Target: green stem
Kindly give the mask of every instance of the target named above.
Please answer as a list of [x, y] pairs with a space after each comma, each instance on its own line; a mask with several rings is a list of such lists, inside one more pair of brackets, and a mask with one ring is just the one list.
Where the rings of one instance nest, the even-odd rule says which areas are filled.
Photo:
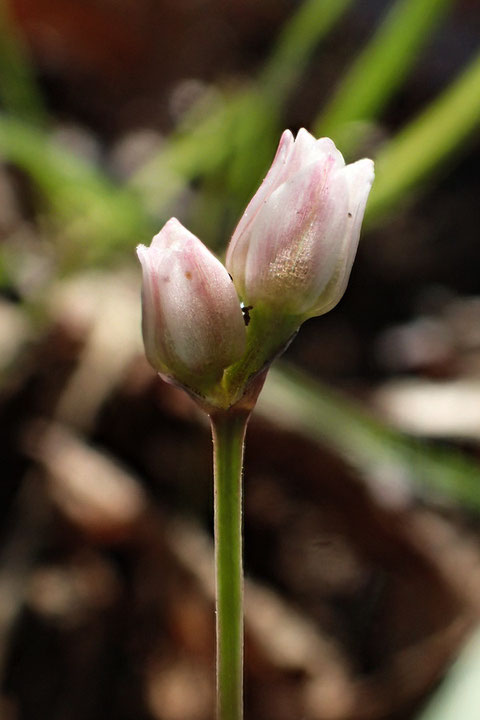
[[244, 439], [249, 413], [231, 410], [214, 414], [211, 421], [214, 450], [214, 485], [216, 589], [217, 657], [217, 720], [242, 720], [243, 716], [243, 578], [242, 555], [242, 475]]

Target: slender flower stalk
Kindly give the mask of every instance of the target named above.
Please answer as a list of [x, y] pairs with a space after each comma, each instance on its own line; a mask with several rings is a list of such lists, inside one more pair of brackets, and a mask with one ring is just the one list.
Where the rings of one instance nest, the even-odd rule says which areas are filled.
[[216, 601], [217, 654], [217, 720], [242, 720], [243, 716], [243, 574], [242, 551], [242, 480], [244, 440], [249, 413], [244, 411], [234, 412], [228, 411], [212, 415], [211, 420], [214, 455], [214, 499], [215, 533]]
[[214, 450], [214, 481], [217, 655], [217, 720], [243, 720], [243, 580], [242, 557], [242, 476], [244, 440], [247, 423], [272, 361], [283, 352], [304, 321], [331, 310], [340, 300], [346, 287], [358, 244], [362, 220], [373, 177], [373, 163], [366, 158], [348, 166], [329, 138], [317, 140], [302, 128], [295, 139], [285, 130], [269, 173], [248, 206], [233, 235], [224, 267], [196, 237], [172, 218], [147, 247], [140, 245], [137, 251], [143, 270], [143, 334], [147, 358], [163, 379], [183, 387], [210, 416]]

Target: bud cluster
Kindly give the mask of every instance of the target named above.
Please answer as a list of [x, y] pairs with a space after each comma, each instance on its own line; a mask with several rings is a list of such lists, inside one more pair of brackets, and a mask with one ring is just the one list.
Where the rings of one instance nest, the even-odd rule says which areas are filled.
[[305, 319], [325, 313], [336, 305], [345, 291], [358, 244], [361, 225], [368, 196], [374, 177], [372, 161], [366, 159], [347, 165], [331, 140], [324, 138], [317, 140], [302, 128], [295, 139], [288, 130], [283, 133], [274, 161], [262, 184], [252, 199], [233, 234], [226, 256], [226, 268], [201, 242], [175, 219], [169, 220], [148, 248], [140, 244], [137, 251], [143, 270], [143, 336], [148, 360], [164, 379], [181, 385], [211, 408], [227, 408], [240, 400], [252, 382], [284, 348]]

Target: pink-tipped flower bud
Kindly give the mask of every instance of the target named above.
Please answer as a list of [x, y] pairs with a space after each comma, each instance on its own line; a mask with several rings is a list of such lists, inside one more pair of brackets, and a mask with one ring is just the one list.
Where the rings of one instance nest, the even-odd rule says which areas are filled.
[[244, 304], [278, 314], [297, 316], [300, 321], [326, 312], [336, 305], [344, 293], [356, 252], [365, 206], [374, 176], [372, 160], [364, 159], [346, 166], [343, 157], [329, 138], [317, 139], [301, 128], [295, 140], [289, 130], [283, 133], [274, 161], [265, 179], [249, 204], [234, 233], [227, 252], [226, 265], [234, 280], [238, 293]]
[[222, 377], [224, 369], [240, 358], [245, 349], [246, 335], [244, 320], [235, 288], [225, 268], [205, 246], [173, 217], [154, 238], [150, 246], [139, 245], [137, 251], [143, 270], [142, 305], [142, 325], [146, 356], [152, 366], [166, 379], [172, 380], [202, 395]]

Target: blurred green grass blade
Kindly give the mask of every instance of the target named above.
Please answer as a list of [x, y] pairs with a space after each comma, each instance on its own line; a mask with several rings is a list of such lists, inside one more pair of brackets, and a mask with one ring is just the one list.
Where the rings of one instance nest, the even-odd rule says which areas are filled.
[[243, 103], [236, 111], [231, 123], [230, 134], [228, 138], [229, 150], [228, 162], [225, 167], [226, 185], [226, 200], [231, 199], [236, 206], [236, 211], [242, 210], [257, 187], [259, 181], [264, 175], [275, 152], [279, 133], [277, 125], [278, 115], [272, 110], [266, 97], [259, 93], [256, 88], [252, 88], [245, 94]]
[[440, 686], [436, 691], [424, 710], [417, 716], [417, 720], [477, 720], [480, 716], [480, 628], [477, 628], [472, 636], [466, 644]]
[[295, 14], [285, 25], [271, 54], [258, 78], [260, 89], [267, 94], [271, 101], [280, 104], [284, 102], [295, 86], [301, 79], [311, 55], [322, 38], [326, 36], [352, 3], [352, 0], [305, 0]]
[[480, 511], [480, 468], [466, 457], [452, 450], [440, 449], [410, 438], [382, 424], [353, 402], [288, 366], [279, 363], [269, 371], [267, 381], [258, 401], [258, 411], [267, 416], [275, 423], [326, 445], [341, 456], [348, 463], [356, 467], [365, 477], [386, 485], [401, 478], [420, 492], [446, 497], [476, 511]]
[[28, 175], [45, 198], [51, 219], [61, 232], [62, 241], [61, 256], [66, 265], [80, 266], [85, 262], [93, 262], [107, 258], [113, 252], [126, 245], [130, 247], [152, 235], [150, 222], [139, 200], [132, 192], [119, 188], [96, 168], [52, 141], [46, 132], [22, 123], [15, 119], [0, 115], [0, 157], [5, 161], [13, 163]]
[[317, 136], [327, 135], [333, 138], [345, 153], [351, 152], [359, 138], [352, 131], [352, 123], [367, 122], [375, 118], [401, 85], [415, 62], [422, 47], [428, 40], [433, 30], [452, 4], [452, 0], [398, 0], [389, 11], [365, 49], [357, 56], [351, 68], [342, 80], [337, 92], [315, 122], [314, 131]]
[[133, 185], [142, 195], [151, 213], [159, 217], [169, 213], [177, 198], [191, 181], [198, 178], [214, 178], [213, 184], [220, 179], [220, 193], [229, 195], [230, 214], [236, 216], [263, 175], [273, 154], [279, 136], [279, 117], [283, 103], [301, 77], [314, 48], [346, 10], [353, 0], [305, 0], [284, 27], [270, 57], [255, 82], [234, 92], [226, 93], [211, 108], [195, 107], [183, 124], [168, 140], [160, 151], [142, 167], [133, 180]]
[[22, 43], [18, 32], [9, 17], [5, 2], [0, 2], [0, 100], [5, 110], [14, 115], [24, 120], [41, 125], [47, 121], [47, 115], [40, 92], [37, 86], [32, 69], [28, 59], [28, 55]]
[[194, 109], [186, 121], [186, 128], [182, 127], [167, 140], [163, 148], [140, 169], [133, 180], [133, 184], [141, 193], [151, 211], [156, 214], [162, 214], [189, 181], [205, 175], [213, 175], [222, 168], [238, 176], [239, 172], [232, 169], [230, 164], [232, 156], [242, 154], [242, 184], [244, 180], [244, 158], [245, 152], [250, 161], [250, 170], [256, 167], [259, 153], [263, 154], [264, 150], [261, 140], [263, 136], [262, 128], [265, 124], [270, 128], [273, 121], [270, 107], [264, 98], [253, 87], [246, 87], [220, 99], [215, 106], [196, 122], [195, 117], [199, 109]]
[[375, 160], [376, 168], [376, 179], [369, 199], [366, 216], [369, 221], [376, 220], [381, 217], [457, 150], [459, 150], [480, 123], [480, 53], [450, 86], [415, 119], [411, 122], [393, 138], [379, 151]]

